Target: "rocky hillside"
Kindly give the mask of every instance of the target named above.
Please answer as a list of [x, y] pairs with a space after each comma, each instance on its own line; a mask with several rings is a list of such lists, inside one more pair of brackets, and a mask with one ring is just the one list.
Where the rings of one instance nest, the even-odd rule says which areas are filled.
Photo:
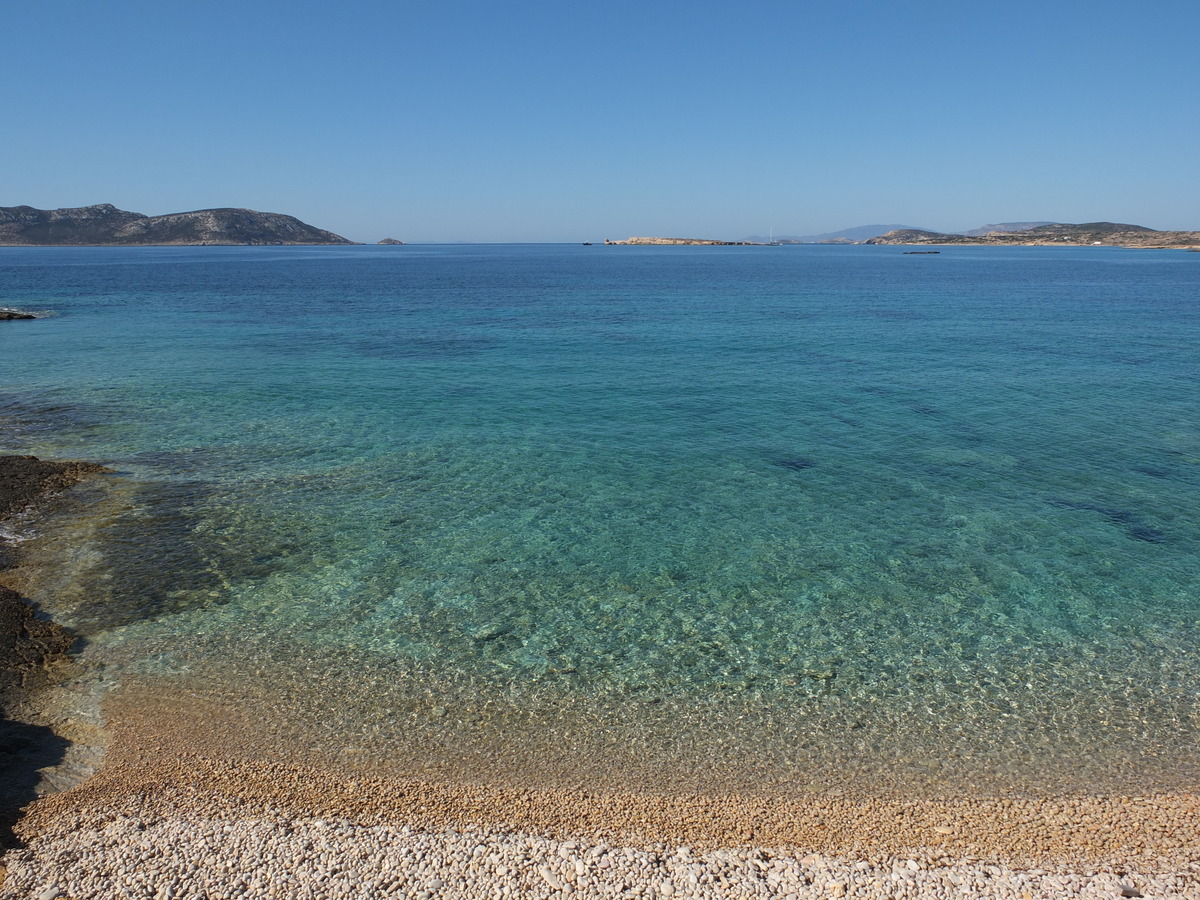
[[1018, 232], [1049, 225], [1060, 224], [1055, 222], [1045, 221], [1033, 221], [1029, 222], [1010, 222], [985, 225], [958, 233], [971, 236], [981, 236], [993, 232]]
[[866, 244], [908, 245], [915, 244], [994, 244], [1055, 246], [1070, 245], [1101, 245], [1146, 248], [1183, 248], [1200, 247], [1200, 232], [1157, 231], [1143, 226], [1106, 222], [1079, 224], [1050, 224], [1012, 232], [995, 231], [980, 235], [949, 234], [917, 230], [898, 230], [865, 241]]
[[153, 216], [121, 210], [110, 204], [101, 204], [88, 207], [42, 210], [26, 206], [0, 207], [0, 245], [48, 246], [77, 245], [276, 245], [349, 244], [354, 243], [333, 233], [316, 228], [288, 215], [233, 208], [212, 209]]

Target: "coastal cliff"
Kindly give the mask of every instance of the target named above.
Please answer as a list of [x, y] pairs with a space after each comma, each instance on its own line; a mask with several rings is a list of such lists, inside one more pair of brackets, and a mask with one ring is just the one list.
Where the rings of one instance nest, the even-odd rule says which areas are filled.
[[345, 245], [355, 243], [333, 233], [316, 228], [288, 215], [236, 208], [211, 209], [152, 216], [121, 210], [109, 203], [84, 207], [42, 210], [27, 206], [0, 207], [0, 245], [23, 246], [251, 245]]
[[1106, 222], [1081, 224], [1049, 224], [1022, 230], [989, 232], [985, 234], [951, 234], [913, 229], [896, 230], [864, 241], [865, 244], [892, 245], [936, 244], [941, 245], [967, 244], [976, 245], [1075, 246], [1101, 245], [1134, 248], [1186, 249], [1200, 246], [1200, 232], [1157, 231], [1143, 226]]

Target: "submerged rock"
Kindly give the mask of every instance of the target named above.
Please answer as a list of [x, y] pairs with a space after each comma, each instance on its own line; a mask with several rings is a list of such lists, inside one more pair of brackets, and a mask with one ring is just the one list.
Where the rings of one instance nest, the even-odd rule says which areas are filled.
[[509, 633], [512, 627], [504, 623], [494, 622], [485, 625], [479, 628], [472, 633], [473, 640], [480, 643], [489, 642]]

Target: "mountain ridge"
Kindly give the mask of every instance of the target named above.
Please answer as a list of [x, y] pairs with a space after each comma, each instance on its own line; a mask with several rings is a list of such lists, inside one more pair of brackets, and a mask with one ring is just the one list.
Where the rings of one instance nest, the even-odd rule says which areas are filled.
[[263, 212], [242, 208], [215, 208], [153, 216], [122, 210], [109, 203], [81, 207], [43, 210], [28, 206], [0, 207], [0, 245], [19, 246], [112, 246], [275, 245], [347, 245], [355, 243], [331, 232], [311, 226], [290, 215]]

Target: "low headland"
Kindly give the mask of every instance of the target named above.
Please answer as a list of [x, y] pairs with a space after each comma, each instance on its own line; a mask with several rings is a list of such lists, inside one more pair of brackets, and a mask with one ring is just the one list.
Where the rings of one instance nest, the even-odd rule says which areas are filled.
[[656, 246], [679, 245], [720, 246], [762, 246], [761, 242], [747, 241], [725, 241], [710, 239], [682, 238], [650, 237], [630, 237], [624, 240], [604, 240], [605, 245], [613, 246], [636, 245], [652, 245]]
[[[1104, 794], [975, 794], [934, 798], [877, 792], [791, 790], [785, 784], [724, 793], [666, 788], [638, 780], [619, 784], [581, 772], [555, 786], [500, 775], [510, 760], [481, 758], [455, 769], [411, 767], [411, 775], [380, 774], [370, 760], [340, 764], [289, 741], [287, 711], [276, 714], [240, 699], [136, 678], [106, 695], [107, 754], [95, 773], [66, 790], [37, 798], [74, 738], [53, 715], [54, 688], [80, 692], [83, 679], [72, 663], [74, 636], [37, 613], [21, 591], [4, 590], [2, 661], [8, 846], [0, 871], [0, 900], [114, 898], [467, 898], [685, 898], [1116, 897], [1200, 897], [1200, 798], [1188, 793]], [[100, 465], [0, 456], [0, 523], [19, 517], [21, 530], [55, 527], [45, 516], [82, 481], [106, 472]], [[1, 537], [0, 580], [36, 585], [17, 542]], [[553, 768], [558, 737], [552, 728], [538, 738], [547, 768]], [[431, 760], [454, 751], [433, 741]]]

